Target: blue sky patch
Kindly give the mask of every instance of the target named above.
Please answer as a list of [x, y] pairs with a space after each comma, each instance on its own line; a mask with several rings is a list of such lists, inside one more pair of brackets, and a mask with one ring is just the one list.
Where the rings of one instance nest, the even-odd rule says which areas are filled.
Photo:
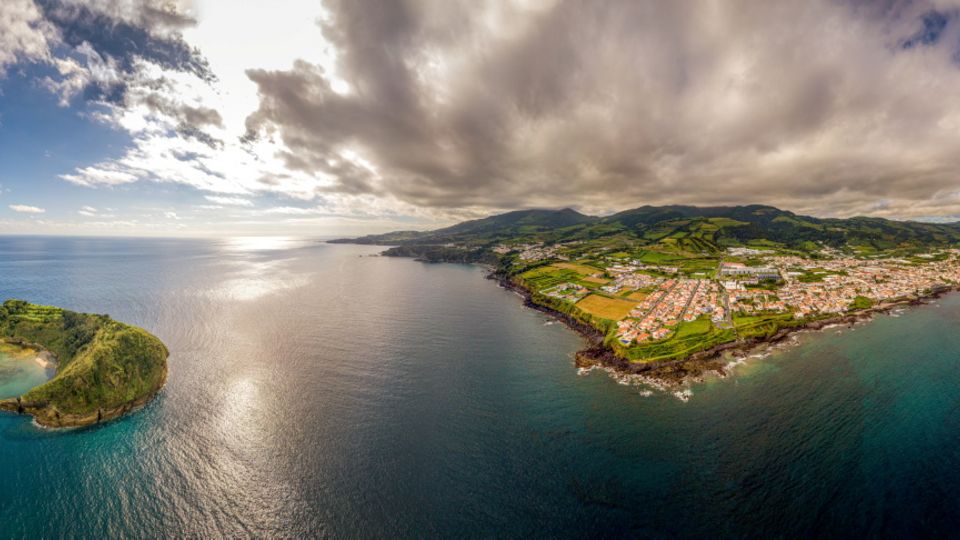
[[910, 49], [919, 46], [933, 46], [939, 41], [950, 21], [950, 16], [932, 9], [931, 11], [921, 16], [922, 28], [916, 33], [902, 42], [902, 49]]

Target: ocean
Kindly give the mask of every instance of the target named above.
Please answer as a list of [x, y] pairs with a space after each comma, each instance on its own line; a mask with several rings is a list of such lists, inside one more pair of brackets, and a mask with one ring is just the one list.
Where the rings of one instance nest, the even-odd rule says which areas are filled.
[[[737, 367], [729, 377], [695, 384], [689, 400], [620, 383], [600, 370], [578, 375], [572, 356], [583, 344], [579, 336], [495, 285], [480, 267], [377, 257], [378, 248], [284, 238], [208, 240], [0, 237], [0, 299], [12, 297], [110, 316], [146, 328], [164, 341], [171, 350], [169, 383], [143, 411], [97, 427], [66, 431], [43, 431], [25, 417], [0, 414], [0, 537], [391, 537], [672, 537], [953, 536], [960, 525], [960, 294], [856, 326], [801, 335], [797, 344]], [[0, 390], [23, 383], [23, 375], [0, 358]]]

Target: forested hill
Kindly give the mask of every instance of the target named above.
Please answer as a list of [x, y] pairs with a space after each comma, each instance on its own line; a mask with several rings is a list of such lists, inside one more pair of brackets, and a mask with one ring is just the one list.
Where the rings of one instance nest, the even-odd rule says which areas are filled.
[[58, 363], [56, 374], [52, 379], [32, 389], [20, 397], [0, 400], [0, 409], [33, 415], [39, 424], [50, 427], [73, 427], [93, 424], [119, 416], [144, 404], [160, 390], [166, 379], [168, 350], [159, 339], [140, 328], [118, 322], [105, 315], [79, 313], [51, 306], [36, 305], [20, 300], [7, 300], [0, 307], [0, 340], [32, 347], [41, 347], [54, 355]]
[[870, 217], [858, 217], [843, 219], [802, 216], [770, 206], [747, 205], [718, 207], [674, 206], [645, 206], [604, 217], [587, 216], [571, 209], [516, 211], [471, 221], [432, 231], [404, 231], [333, 241], [339, 243], [352, 243], [401, 246], [391, 254], [421, 256], [430, 251], [453, 250], [465, 259], [483, 258], [488, 249], [502, 242], [557, 243], [577, 241], [596, 241], [678, 249], [702, 253], [719, 252], [729, 247], [749, 245], [766, 245], [809, 252], [824, 247], [853, 249], [863, 252], [960, 246], [960, 223], [945, 224], [890, 220]]

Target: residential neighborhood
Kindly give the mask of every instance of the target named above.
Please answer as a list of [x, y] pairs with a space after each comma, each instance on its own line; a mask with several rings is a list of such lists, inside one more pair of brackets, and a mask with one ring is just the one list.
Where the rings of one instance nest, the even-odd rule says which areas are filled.
[[536, 244], [497, 247], [500, 253], [516, 252], [522, 261], [539, 266], [525, 275], [539, 284], [532, 287], [548, 297], [574, 305], [582, 311], [615, 323], [616, 341], [623, 347], [659, 342], [694, 328], [703, 334], [712, 328], [736, 332], [745, 321], [754, 322], [770, 317], [785, 322], [820, 318], [919, 296], [942, 287], [960, 283], [959, 250], [953, 249], [901, 258], [856, 257], [826, 249], [810, 257], [752, 248], [732, 248], [709, 267], [681, 268], [666, 260], [659, 264], [622, 256], [615, 257], [589, 252], [571, 256], [571, 246], [561, 244], [548, 247]]
[[960, 282], [960, 270], [955, 249], [942, 260], [919, 263], [901, 259], [866, 260], [853, 258], [838, 258], [827, 260], [814, 260], [797, 257], [768, 257], [765, 266], [750, 267], [741, 263], [721, 262], [715, 279], [670, 279], [653, 277], [626, 266], [618, 267], [616, 280], [603, 289], [610, 292], [631, 288], [648, 287], [655, 288], [627, 317], [618, 321], [618, 340], [624, 345], [669, 337], [681, 322], [690, 322], [707, 315], [714, 325], [723, 325], [731, 313], [743, 315], [790, 312], [797, 319], [830, 314], [839, 314], [850, 310], [917, 296], [940, 287]]

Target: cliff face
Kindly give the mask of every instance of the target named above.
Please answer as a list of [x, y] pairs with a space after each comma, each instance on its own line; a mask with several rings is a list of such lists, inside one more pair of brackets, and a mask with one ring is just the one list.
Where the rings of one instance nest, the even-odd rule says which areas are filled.
[[385, 256], [398, 257], [410, 257], [424, 262], [469, 263], [496, 265], [498, 261], [497, 256], [491, 251], [480, 248], [464, 248], [434, 245], [404, 245], [390, 248], [381, 253]]
[[99, 407], [95, 410], [83, 413], [62, 412], [53, 402], [31, 400], [27, 395], [20, 397], [0, 400], [0, 409], [19, 414], [28, 414], [34, 417], [37, 423], [42, 426], [52, 428], [60, 428], [81, 427], [94, 425], [114, 419], [139, 409], [151, 401], [162, 387], [166, 380], [167, 371], [164, 367], [160, 384], [152, 391], [129, 401], [113, 406]]
[[48, 351], [58, 359], [57, 372], [52, 379], [19, 397], [0, 401], [0, 409], [34, 416], [39, 424], [51, 427], [70, 427], [94, 424], [114, 418], [144, 405], [162, 388], [166, 380], [168, 350], [161, 341], [144, 330], [112, 320], [109, 316], [76, 313], [49, 306], [39, 306], [11, 299], [0, 306], [0, 338], [10, 342], [25, 344]]

